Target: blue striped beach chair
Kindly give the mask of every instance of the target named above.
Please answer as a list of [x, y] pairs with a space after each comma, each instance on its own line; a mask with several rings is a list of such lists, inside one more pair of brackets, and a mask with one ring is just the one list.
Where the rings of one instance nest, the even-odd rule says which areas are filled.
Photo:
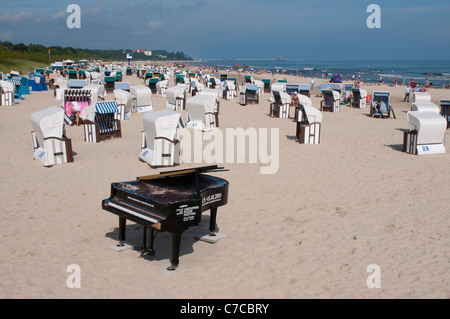
[[121, 127], [120, 120], [116, 118], [119, 111], [116, 101], [108, 101], [96, 103], [95, 108], [95, 114], [94, 123], [88, 120], [84, 120], [85, 142], [96, 143], [107, 139], [120, 138], [122, 137], [121, 132]]

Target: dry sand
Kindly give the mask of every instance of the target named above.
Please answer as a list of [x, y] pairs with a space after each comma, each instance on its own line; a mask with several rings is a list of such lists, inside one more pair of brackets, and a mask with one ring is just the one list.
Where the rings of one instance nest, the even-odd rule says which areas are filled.
[[[391, 101], [398, 119], [374, 119], [369, 116], [369, 110], [342, 106], [339, 113], [324, 113], [320, 145], [301, 145], [294, 139], [296, 125], [293, 120], [268, 117], [269, 93], [264, 94], [258, 105], [240, 106], [238, 97], [232, 101], [220, 100], [220, 128], [279, 128], [280, 168], [274, 175], [260, 175], [260, 164], [224, 164], [229, 171], [214, 174], [230, 181], [229, 204], [218, 209], [218, 231], [229, 236], [213, 245], [194, 239], [197, 234], [207, 231], [210, 214], [205, 213], [201, 225], [184, 231], [180, 256], [180, 267], [174, 272], [166, 272], [171, 254], [171, 235], [161, 232], [156, 238], [154, 257], [144, 257], [132, 249], [117, 252], [110, 248], [117, 244], [118, 217], [101, 208], [101, 201], [110, 196], [111, 182], [126, 181], [168, 169], [153, 169], [138, 159], [143, 114], [133, 114], [130, 120], [122, 121], [123, 137], [95, 144], [84, 142], [83, 126], [66, 127], [75, 155], [75, 162], [46, 168], [32, 158], [30, 117], [33, 112], [58, 104], [52, 91], [32, 92], [14, 106], [0, 106], [1, 213], [0, 298], [449, 298], [449, 177], [450, 151], [443, 155], [417, 156], [402, 152], [403, 130], [407, 129], [406, 113], [410, 108], [410, 103], [403, 102], [404, 87], [362, 86], [370, 94], [375, 90], [386, 90], [392, 93]], [[77, 264], [81, 271], [81, 288], [69, 289], [66, 283], [68, 277], [67, 266]], [[369, 264], [379, 265], [381, 270], [381, 289], [368, 289]], [[128, 222], [127, 242], [141, 245], [141, 226]], [[429, 89], [433, 102], [450, 98], [450, 90]], [[309, 79], [276, 74], [275, 78], [287, 78], [290, 83], [309, 83]], [[153, 110], [163, 109], [167, 100], [153, 95]], [[143, 82], [135, 76], [124, 76], [123, 81], [139, 84]], [[319, 107], [319, 92], [314, 89], [311, 95], [314, 106]], [[315, 88], [324, 80], [316, 79]], [[194, 166], [183, 164], [178, 168]]]

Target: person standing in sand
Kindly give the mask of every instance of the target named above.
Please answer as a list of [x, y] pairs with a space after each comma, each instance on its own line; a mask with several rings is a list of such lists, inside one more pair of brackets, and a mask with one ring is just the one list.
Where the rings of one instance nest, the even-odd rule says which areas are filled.
[[408, 103], [410, 100], [410, 87], [408, 84], [406, 88], [405, 87], [405, 92], [404, 103], [407, 100]]

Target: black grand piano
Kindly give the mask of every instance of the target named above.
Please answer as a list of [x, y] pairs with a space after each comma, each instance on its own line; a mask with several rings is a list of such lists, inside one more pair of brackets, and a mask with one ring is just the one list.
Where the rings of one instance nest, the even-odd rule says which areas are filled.
[[[111, 197], [102, 201], [102, 208], [119, 216], [119, 245], [123, 246], [127, 219], [144, 226], [143, 241], [143, 250], [150, 254], [154, 254], [153, 244], [156, 232], [172, 232], [172, 253], [171, 266], [166, 270], [175, 270], [179, 263], [179, 255], [182, 232], [192, 226], [197, 226], [201, 220], [202, 211], [210, 210], [210, 217], [209, 236], [215, 236], [216, 219], [218, 207], [227, 204], [229, 182], [223, 179], [203, 173], [220, 171], [224, 169], [214, 165], [189, 169], [163, 172], [156, 175], [139, 177], [134, 181], [111, 183]], [[150, 231], [149, 246], [146, 246], [147, 227]]]

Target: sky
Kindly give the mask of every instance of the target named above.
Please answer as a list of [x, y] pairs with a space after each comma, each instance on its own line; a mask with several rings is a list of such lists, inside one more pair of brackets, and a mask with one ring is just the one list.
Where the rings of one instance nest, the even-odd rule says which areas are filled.
[[[279, 0], [275, 1], [261, 0], [88, 0], [0, 0], [0, 40], [19, 43], [92, 49], [131, 49], [140, 48], [154, 50], [181, 51], [195, 59], [272, 59], [280, 56], [289, 59], [332, 60], [356, 60], [449, 59], [450, 45], [450, 0], [398, 0], [394, 1], [376, 0]], [[380, 28], [368, 28], [367, 21], [374, 12], [366, 12], [371, 3], [380, 7]], [[80, 28], [68, 28], [67, 20], [73, 21], [73, 11], [66, 12], [71, 3], [80, 7]]]

